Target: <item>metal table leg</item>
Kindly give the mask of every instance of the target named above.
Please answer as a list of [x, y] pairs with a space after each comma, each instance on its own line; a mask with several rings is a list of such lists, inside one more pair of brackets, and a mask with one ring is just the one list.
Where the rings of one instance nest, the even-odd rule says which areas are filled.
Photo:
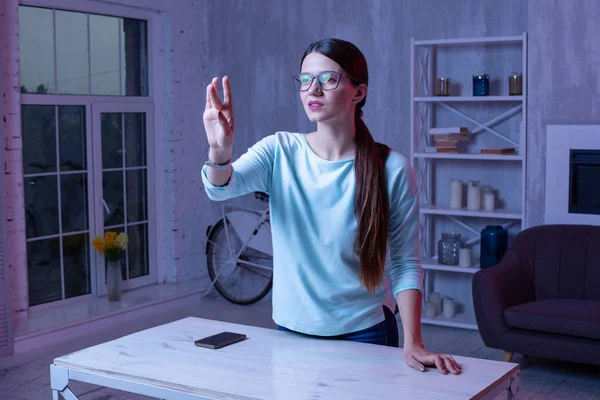
[[517, 395], [520, 389], [519, 387], [520, 381], [520, 370], [516, 372], [510, 377], [509, 386], [507, 389], [507, 398], [508, 400], [512, 400], [517, 399]]
[[51, 385], [53, 400], [60, 400], [61, 395], [64, 400], [78, 400], [77, 398], [68, 386], [69, 380], [68, 370], [63, 368], [57, 367], [51, 364], [50, 369], [50, 375]]

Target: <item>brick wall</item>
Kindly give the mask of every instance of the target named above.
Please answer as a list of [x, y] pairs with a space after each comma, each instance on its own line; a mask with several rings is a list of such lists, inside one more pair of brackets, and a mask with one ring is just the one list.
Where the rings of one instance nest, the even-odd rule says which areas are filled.
[[3, 170], [6, 175], [6, 185], [7, 249], [6, 253], [9, 271], [12, 281], [11, 287], [12, 305], [15, 312], [23, 311], [28, 307], [25, 229], [23, 186], [22, 155], [21, 125], [20, 118], [20, 102], [18, 52], [18, 0], [6, 0], [0, 3], [0, 43], [2, 50], [3, 75], [1, 79], [2, 87], [2, 109], [3, 139], [6, 163]]

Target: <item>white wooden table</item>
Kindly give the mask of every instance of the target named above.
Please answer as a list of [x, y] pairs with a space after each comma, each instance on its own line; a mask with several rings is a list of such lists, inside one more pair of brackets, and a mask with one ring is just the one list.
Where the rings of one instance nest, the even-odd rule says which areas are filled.
[[[219, 399], [223, 400], [280, 399], [292, 400], [299, 399], [491, 399], [504, 392], [509, 400], [518, 393], [519, 375], [519, 364], [461, 357], [455, 357], [462, 367], [462, 375], [442, 375], [433, 368], [421, 373], [403, 364], [403, 349], [354, 342], [313, 339], [293, 333], [190, 317], [133, 334], [57, 358], [50, 367], [53, 399], [77, 400], [68, 385], [71, 380], [79, 381], [162, 399], [176, 400]], [[247, 334], [247, 340], [216, 350], [196, 347], [193, 340], [223, 331], [231, 331]]]

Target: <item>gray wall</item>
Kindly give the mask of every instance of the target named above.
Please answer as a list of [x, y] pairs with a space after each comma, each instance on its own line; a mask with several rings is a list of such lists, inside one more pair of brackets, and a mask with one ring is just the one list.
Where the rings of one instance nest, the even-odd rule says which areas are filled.
[[449, 1], [437, 0], [415, 1], [312, 0], [296, 1], [266, 0], [259, 2], [265, 6], [257, 7], [257, 2], [224, 0], [211, 2], [209, 7], [208, 30], [211, 34], [208, 43], [208, 71], [215, 75], [228, 74], [231, 78], [236, 97], [236, 153], [241, 152], [260, 138], [281, 129], [306, 131], [314, 128], [303, 113], [298, 96], [293, 90], [290, 76], [298, 71], [302, 52], [312, 41], [327, 37], [339, 37], [353, 42], [365, 53], [369, 66], [370, 76], [369, 95], [364, 115], [375, 138], [384, 141], [399, 151], [409, 154], [409, 104], [410, 38], [422, 39], [504, 35], [517, 35], [527, 30], [527, 3], [518, 0], [500, 1]]
[[278, 130], [309, 131], [315, 127], [306, 118], [297, 94], [292, 88], [291, 75], [299, 71], [301, 54], [312, 41], [327, 37], [339, 37], [355, 43], [364, 53], [368, 61], [370, 75], [369, 96], [365, 110], [365, 119], [376, 140], [385, 142], [401, 153], [409, 155], [410, 105], [410, 38], [425, 39], [508, 35], [518, 35], [527, 30], [527, 3], [519, 0], [471, 0], [465, 1], [423, 0], [372, 0], [268, 0], [252, 1], [230, 0], [195, 2], [186, 0], [178, 3], [170, 18], [173, 52], [169, 53], [172, 58], [172, 139], [173, 164], [166, 182], [173, 182], [175, 207], [172, 221], [174, 253], [178, 278], [197, 276], [199, 266], [205, 263], [202, 246], [204, 229], [218, 217], [219, 205], [207, 200], [197, 173], [201, 167], [207, 150], [203, 132], [201, 115], [204, 103], [205, 86], [212, 76], [228, 75], [231, 80], [234, 99], [236, 122], [234, 157], [238, 156], [258, 140]]
[[600, 124], [600, 76], [598, 68], [600, 61], [600, 2], [596, 0], [565, 1], [561, 0], [529, 0], [528, 6], [529, 14], [529, 79], [527, 201], [528, 214], [527, 225], [538, 225], [544, 223], [545, 199], [546, 125], [559, 123], [578, 124]]

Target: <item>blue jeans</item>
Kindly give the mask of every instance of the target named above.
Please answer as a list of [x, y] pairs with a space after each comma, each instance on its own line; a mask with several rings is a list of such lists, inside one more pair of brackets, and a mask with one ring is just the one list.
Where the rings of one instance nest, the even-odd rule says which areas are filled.
[[[383, 306], [385, 318], [384, 321], [369, 328], [360, 331], [333, 336], [327, 336], [305, 335], [317, 338], [340, 340], [344, 340], [388, 346], [393, 347], [399, 347], [399, 337], [396, 319], [394, 314], [388, 307]], [[278, 325], [278, 330], [290, 332], [295, 332], [283, 327]]]

